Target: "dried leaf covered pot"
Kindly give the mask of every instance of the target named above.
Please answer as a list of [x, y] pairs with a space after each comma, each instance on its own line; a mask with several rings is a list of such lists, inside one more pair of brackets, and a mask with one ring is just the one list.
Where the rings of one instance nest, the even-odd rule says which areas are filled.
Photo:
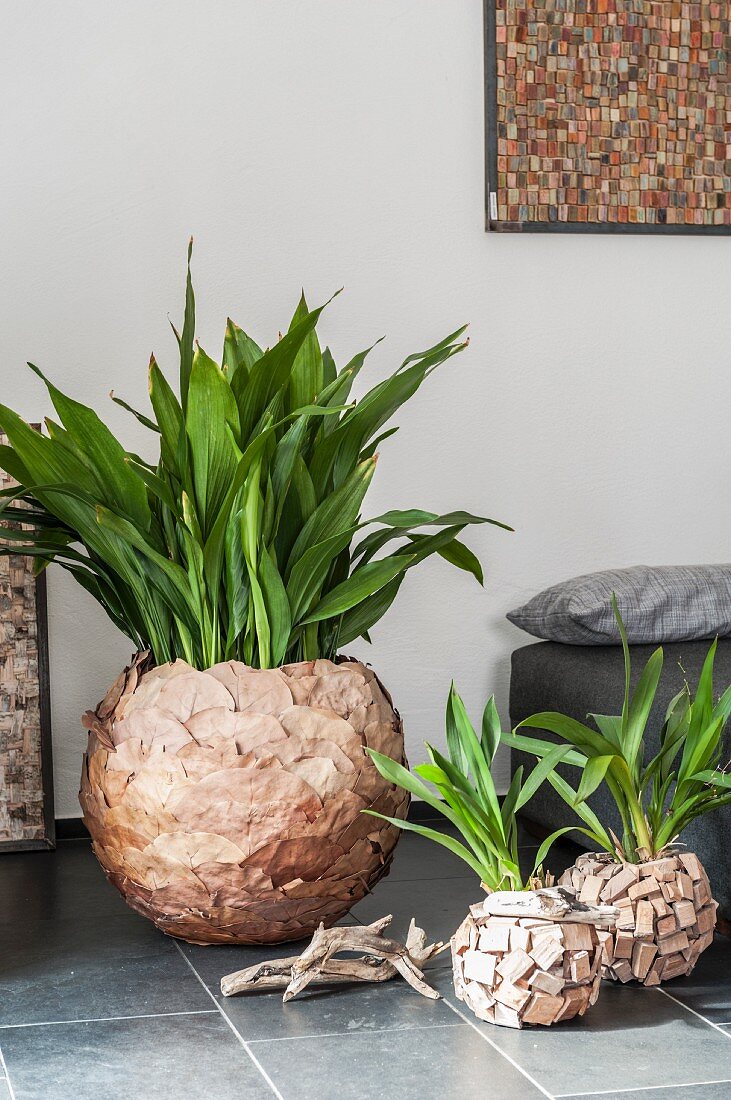
[[455, 994], [483, 1021], [518, 1029], [530, 1024], [547, 1026], [584, 1015], [600, 996], [603, 949], [617, 911], [610, 906], [590, 907], [577, 902], [572, 891], [552, 888], [535, 891], [496, 892], [472, 907], [451, 942]]
[[608, 853], [583, 854], [562, 876], [561, 883], [577, 890], [582, 901], [595, 904], [601, 902], [617, 906], [619, 913], [615, 931], [605, 944], [604, 976], [623, 982], [638, 980], [648, 987], [691, 973], [699, 957], [713, 942], [717, 904], [713, 899], [707, 874], [696, 854], [678, 851], [641, 863], [618, 862]]
[[366, 746], [403, 760], [403, 728], [389, 696], [371, 669], [355, 661], [308, 661], [272, 670], [256, 670], [238, 662], [221, 663], [201, 673], [180, 660], [156, 668], [140, 656], [117, 681], [95, 712], [84, 716], [90, 739], [83, 767], [80, 798], [97, 859], [129, 905], [169, 934], [195, 943], [274, 943], [309, 936], [322, 920], [328, 926], [343, 916], [388, 870], [399, 829], [361, 811], [369, 808], [398, 819], [406, 816], [408, 795], [382, 778], [365, 751]]

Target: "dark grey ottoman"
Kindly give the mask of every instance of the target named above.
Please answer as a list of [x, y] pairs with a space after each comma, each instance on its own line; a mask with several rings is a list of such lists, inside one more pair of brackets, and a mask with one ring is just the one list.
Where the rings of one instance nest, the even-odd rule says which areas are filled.
[[[620, 646], [576, 646], [544, 641], [522, 647], [513, 653], [510, 693], [510, 716], [512, 728], [532, 714], [542, 711], [559, 711], [584, 722], [588, 713], [617, 714], [621, 713], [624, 685], [623, 654]], [[689, 850], [695, 851], [707, 869], [715, 896], [720, 904], [719, 915], [731, 920], [731, 806], [726, 806], [692, 822], [681, 838]], [[654, 755], [659, 746], [659, 733], [668, 703], [681, 688], [685, 677], [694, 691], [710, 641], [664, 644], [665, 662], [655, 704], [647, 726], [646, 749]], [[571, 810], [548, 784], [544, 784], [525, 809], [527, 817], [548, 832], [577, 820]], [[731, 683], [731, 639], [720, 639], [715, 664], [714, 687], [717, 696]], [[596, 813], [621, 836], [619, 822], [613, 803], [601, 787], [588, 801]], [[633, 687], [655, 646], [651, 645], [632, 645]], [[578, 769], [561, 766], [558, 770], [576, 789], [579, 774]], [[535, 759], [513, 750], [511, 772], [521, 763], [535, 764]], [[590, 846], [590, 841], [580, 832], [570, 836], [583, 846]]]

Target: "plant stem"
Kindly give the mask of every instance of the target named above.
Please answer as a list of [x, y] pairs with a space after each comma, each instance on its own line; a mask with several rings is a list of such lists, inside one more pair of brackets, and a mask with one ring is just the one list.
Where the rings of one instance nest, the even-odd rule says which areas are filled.
[[[644, 849], [653, 855], [653, 841], [640, 799], [636, 796], [630, 771], [624, 760], [620, 760], [618, 769], [619, 773], [618, 778], [627, 806], [631, 819], [637, 849]], [[632, 856], [636, 856], [636, 851], [625, 853]], [[630, 862], [637, 862], [634, 858]]]

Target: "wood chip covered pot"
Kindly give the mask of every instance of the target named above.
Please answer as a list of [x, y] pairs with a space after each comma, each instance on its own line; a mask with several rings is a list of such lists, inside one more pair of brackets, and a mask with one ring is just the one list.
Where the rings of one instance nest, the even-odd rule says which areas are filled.
[[355, 661], [308, 661], [272, 670], [258, 670], [230, 661], [200, 672], [180, 660], [156, 668], [141, 654], [116, 682], [95, 712], [88, 712], [83, 721], [90, 732], [79, 797], [98, 860], [129, 905], [169, 934], [195, 943], [273, 943], [299, 939], [339, 920], [388, 870], [400, 831], [394, 826], [360, 811], [369, 808], [398, 819], [406, 817], [409, 795], [382, 778], [364, 748], [370, 747], [404, 763], [402, 724], [390, 698], [371, 669]]
[[661, 858], [637, 864], [617, 862], [609, 853], [584, 854], [563, 874], [560, 883], [575, 888], [581, 900], [591, 904], [602, 902], [616, 906], [619, 911], [615, 932], [606, 945], [604, 976], [625, 982], [635, 979], [648, 986], [691, 973], [701, 953], [713, 942], [717, 904], [713, 899], [707, 874], [696, 855], [688, 852], [673, 852]]
[[537, 891], [496, 892], [472, 907], [451, 941], [455, 993], [481, 1020], [517, 1029], [529, 1024], [551, 1025], [584, 1014], [596, 1001], [600, 992], [603, 949], [617, 911], [610, 906], [594, 907], [578, 903], [573, 892], [555, 887]]

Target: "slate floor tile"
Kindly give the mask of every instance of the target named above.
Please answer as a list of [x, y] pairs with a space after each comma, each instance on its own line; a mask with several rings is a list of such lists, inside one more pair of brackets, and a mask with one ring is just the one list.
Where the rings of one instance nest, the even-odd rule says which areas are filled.
[[[727, 1100], [731, 1093], [731, 1080], [719, 1082], [705, 1083], [690, 1082], [685, 1085], [635, 1090], [628, 1092], [597, 1093], [571, 1094], [571, 1100]], [[557, 1094], [554, 1100], [558, 1100], [566, 1094]]]
[[339, 987], [309, 988], [293, 1001], [283, 1005], [281, 994], [256, 994], [217, 999], [225, 1012], [245, 1040], [270, 1040], [338, 1033], [345, 1035], [385, 1030], [402, 1031], [438, 1024], [452, 1029], [461, 1022], [443, 1003], [422, 997], [400, 979], [396, 978], [386, 983], [356, 984]]
[[201, 1100], [272, 1100], [273, 1091], [218, 1013], [190, 1017], [158, 1017], [154, 1019], [68, 1024], [45, 1027], [15, 1028], [0, 1032], [3, 1050], [16, 1100]]
[[[412, 916], [426, 932], [429, 942], [449, 939], [467, 914], [469, 905], [485, 897], [474, 874], [466, 877], [435, 881], [423, 879], [407, 880], [385, 878], [373, 892], [352, 908], [351, 915], [363, 923], [367, 924], [387, 914], [392, 914], [394, 918], [389, 930], [395, 939], [405, 939]], [[439, 956], [440, 961], [444, 961], [445, 956]]]
[[[244, 969], [266, 960], [298, 956], [305, 948], [312, 937], [306, 937], [298, 941], [280, 944], [260, 945], [194, 945], [181, 940], [174, 941], [183, 952], [207, 987], [214, 993], [220, 993], [220, 981], [223, 976], [236, 971]], [[358, 923], [353, 917], [347, 916], [340, 923], [354, 925]]]
[[305, 947], [304, 943], [256, 948], [236, 947], [202, 947], [181, 943], [180, 947], [210, 991], [245, 1040], [260, 1041], [340, 1032], [346, 1034], [361, 1030], [368, 1031], [390, 1028], [397, 1030], [429, 1026], [435, 1023], [452, 1026], [460, 1022], [442, 1003], [423, 998], [398, 977], [386, 983], [360, 984], [331, 987], [313, 985], [288, 1004], [283, 1004], [281, 992], [255, 993], [223, 997], [220, 992], [220, 980], [223, 975], [249, 966], [264, 959], [294, 956]]
[[90, 841], [61, 841], [54, 852], [8, 853], [2, 855], [2, 889], [0, 893], [0, 926], [30, 919], [75, 919], [82, 927], [99, 921], [101, 916], [133, 914], [119, 893], [107, 880], [91, 849]]
[[211, 1007], [210, 1000], [172, 943], [158, 933], [154, 949], [135, 954], [103, 950], [87, 952], [83, 943], [51, 955], [41, 950], [35, 960], [30, 952], [25, 955], [22, 964], [12, 960], [0, 962], [0, 1025], [10, 1025], [207, 1009]]
[[[582, 1096], [572, 1096], [572, 1100], [728, 1100], [731, 1095], [731, 1080], [726, 1081], [713, 1081], [708, 1085], [699, 1085], [697, 1081], [690, 1082], [685, 1086], [671, 1086], [659, 1089], [636, 1089], [631, 1092], [602, 1092], [599, 1097], [596, 1092], [584, 1092]], [[560, 1098], [561, 1092], [555, 1099]]]
[[[218, 1003], [273, 1078], [284, 1100], [372, 1100], [420, 1100], [483, 1097], [516, 1100], [544, 1095], [533, 1080], [554, 1096], [584, 1100], [601, 1093], [609, 1100], [719, 1100], [731, 1095], [731, 942], [718, 937], [690, 977], [670, 983], [664, 992], [606, 983], [599, 1002], [583, 1020], [551, 1028], [516, 1032], [481, 1024], [466, 1012], [467, 1024], [444, 1003], [423, 1000], [399, 979], [383, 985], [315, 988], [285, 1007], [278, 993], [223, 999], [220, 995], [220, 977], [264, 959], [298, 954], [308, 941], [271, 947], [197, 947], [168, 939], [130, 909], [107, 882], [86, 841], [61, 843], [56, 852], [4, 855], [0, 864], [0, 1025], [0, 1046], [8, 1062], [16, 1100], [139, 1100], [237, 1100], [276, 1096], [215, 1007]], [[432, 939], [448, 939], [481, 893], [475, 876], [449, 853], [414, 835], [403, 835], [392, 872], [345, 920], [368, 922], [391, 911], [395, 938], [404, 938], [412, 915]], [[432, 962], [428, 979], [461, 1011], [452, 989], [449, 952]], [[548, 862], [557, 871], [574, 861], [577, 848], [559, 845]], [[529, 835], [521, 834], [521, 861], [528, 863], [538, 847]], [[128, 1017], [168, 1012], [197, 1013], [140, 1020]], [[0, 1100], [13, 1099], [0, 1068]], [[44, 1027], [51, 1018], [73, 1022]], [[99, 1023], [99, 1016], [129, 1018]], [[522, 1075], [500, 1051], [525, 1070]], [[715, 1021], [713, 1028], [693, 1012]]]
[[[599, 1000], [584, 1017], [557, 1026], [519, 1031], [478, 1023], [479, 1029], [553, 1094], [580, 1094], [587, 1091], [587, 1082], [597, 1089], [612, 1091], [667, 1086], [686, 1081], [704, 1081], [731, 1078], [731, 1044], [728, 1039], [655, 989], [605, 982]], [[434, 974], [434, 984], [452, 1004], [465, 1011], [464, 1006], [455, 998], [449, 973], [442, 970]]]
[[[447, 849], [428, 839], [413, 833], [404, 832], [398, 842], [388, 880], [406, 880], [424, 878], [427, 874], [432, 879], [460, 877], [474, 877], [474, 871], [457, 856]], [[428, 827], [442, 829], [442, 822], [429, 822]]]
[[453, 1100], [483, 1100], [487, 1097], [503, 1100], [541, 1100], [545, 1095], [467, 1025], [427, 1028], [415, 1031], [360, 1032], [347, 1036], [318, 1037], [282, 1042], [256, 1043], [256, 1055], [285, 1100]]
[[731, 939], [717, 935], [712, 946], [701, 955], [691, 975], [678, 979], [667, 984], [666, 991], [686, 1005], [714, 1023], [731, 1025]]

